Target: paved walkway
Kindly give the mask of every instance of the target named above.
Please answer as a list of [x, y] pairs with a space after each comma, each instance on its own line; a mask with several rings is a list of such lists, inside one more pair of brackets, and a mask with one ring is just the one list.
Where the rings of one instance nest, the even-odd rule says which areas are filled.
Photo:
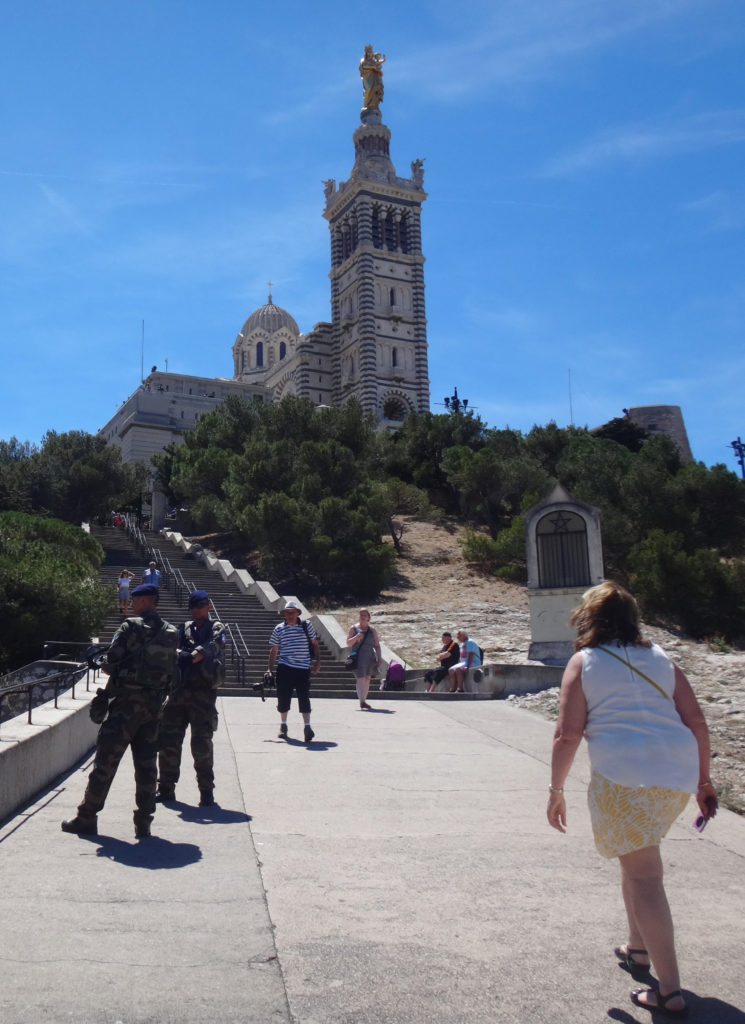
[[[382, 701], [366, 714], [350, 700], [317, 701], [313, 718], [317, 737], [311, 746], [276, 739], [278, 717], [271, 702], [224, 697], [216, 743], [219, 808], [200, 810], [191, 769], [178, 787], [178, 803], [157, 811], [152, 840], [133, 841], [131, 760], [125, 757], [93, 840], [64, 835], [58, 824], [75, 813], [89, 768], [89, 761], [0, 829], [2, 892], [0, 1019], [4, 1024], [234, 1024], [468, 1024], [565, 1022], [569, 1024], [650, 1021], [627, 997], [635, 983], [616, 964], [611, 949], [625, 938], [617, 866], [594, 853], [584, 798], [588, 769], [583, 750], [568, 783], [570, 834], [562, 837], [547, 826], [544, 815], [552, 725], [501, 702]], [[692, 804], [663, 846], [684, 981], [695, 1022], [745, 1023], [745, 895], [745, 820], [723, 811], [701, 837], [691, 829]], [[299, 715], [290, 715], [291, 735], [301, 736]]]

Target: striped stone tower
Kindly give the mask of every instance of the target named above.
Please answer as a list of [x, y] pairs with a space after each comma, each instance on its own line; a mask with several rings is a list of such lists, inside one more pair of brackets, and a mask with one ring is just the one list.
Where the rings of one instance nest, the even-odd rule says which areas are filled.
[[420, 217], [424, 199], [422, 160], [411, 161], [411, 177], [398, 177], [389, 155], [390, 130], [382, 123], [380, 109], [383, 94], [382, 67], [385, 57], [366, 47], [360, 66], [364, 103], [360, 115], [361, 123], [354, 133], [355, 161], [349, 179], [338, 184], [332, 179], [325, 182], [326, 203], [324, 213], [330, 227], [333, 378], [335, 384], [334, 405], [354, 397], [385, 424], [396, 426], [412, 411], [429, 411], [429, 390], [423, 264]]

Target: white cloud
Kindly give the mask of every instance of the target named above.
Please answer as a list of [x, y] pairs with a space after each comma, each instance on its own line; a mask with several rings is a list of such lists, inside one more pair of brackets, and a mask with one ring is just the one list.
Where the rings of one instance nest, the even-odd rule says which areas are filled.
[[57, 215], [57, 220], [65, 227], [71, 227], [76, 234], [89, 235], [93, 232], [89, 224], [80, 213], [76, 206], [62, 195], [61, 193], [42, 182], [38, 182], [38, 187], [52, 211]]
[[617, 127], [599, 134], [574, 150], [553, 160], [543, 171], [544, 177], [569, 177], [602, 165], [644, 161], [663, 158], [682, 153], [705, 150], [720, 146], [737, 144], [745, 141], [745, 110], [737, 109], [696, 114], [681, 118], [659, 119], [655, 122]]
[[745, 227], [745, 198], [740, 195], [734, 195], [722, 190], [718, 190], [683, 204], [682, 209], [699, 217], [707, 231], [718, 232], [735, 231]]
[[392, 81], [409, 83], [440, 103], [460, 102], [465, 94], [484, 91], [489, 85], [523, 83], [554, 77], [562, 61], [577, 55], [599, 51], [616, 41], [678, 16], [701, 4], [700, 0], [662, 0], [653, 4], [647, 0], [626, 0], [621, 4], [599, 3], [595, 0], [523, 0], [519, 5], [510, 0], [491, 5], [485, 19], [466, 37], [454, 27], [451, 42], [445, 45], [421, 49], [403, 56], [400, 63], [392, 64], [389, 74]]

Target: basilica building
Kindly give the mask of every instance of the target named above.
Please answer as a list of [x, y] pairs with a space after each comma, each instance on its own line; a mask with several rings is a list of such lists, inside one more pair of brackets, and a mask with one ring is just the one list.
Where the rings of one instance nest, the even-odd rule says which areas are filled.
[[353, 135], [355, 160], [347, 181], [325, 180], [323, 217], [328, 221], [330, 244], [331, 321], [318, 323], [304, 334], [291, 314], [274, 303], [272, 297], [247, 317], [232, 346], [233, 378], [202, 377], [158, 371], [156, 366], [99, 433], [121, 447], [125, 462], [145, 461], [194, 427], [198, 418], [232, 393], [274, 403], [289, 394], [304, 398], [319, 406], [338, 405], [354, 398], [386, 428], [396, 428], [409, 413], [429, 411], [428, 363], [420, 216], [425, 198], [423, 160], [411, 161], [409, 177], [398, 176], [390, 156], [391, 133], [381, 118], [384, 56], [367, 46], [359, 66], [363, 95], [360, 123]]

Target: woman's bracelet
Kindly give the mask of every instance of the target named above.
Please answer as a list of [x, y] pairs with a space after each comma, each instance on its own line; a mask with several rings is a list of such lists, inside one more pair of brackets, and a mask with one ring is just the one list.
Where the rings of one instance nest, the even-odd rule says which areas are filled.
[[697, 788], [699, 789], [704, 788], [707, 786], [712, 786], [710, 787], [714, 788], [713, 783], [709, 780], [706, 781], [701, 783], [700, 783]]
[[549, 792], [554, 793], [559, 793], [563, 794], [564, 790], [563, 791], [563, 787], [554, 787], [550, 785], [549, 786]]

